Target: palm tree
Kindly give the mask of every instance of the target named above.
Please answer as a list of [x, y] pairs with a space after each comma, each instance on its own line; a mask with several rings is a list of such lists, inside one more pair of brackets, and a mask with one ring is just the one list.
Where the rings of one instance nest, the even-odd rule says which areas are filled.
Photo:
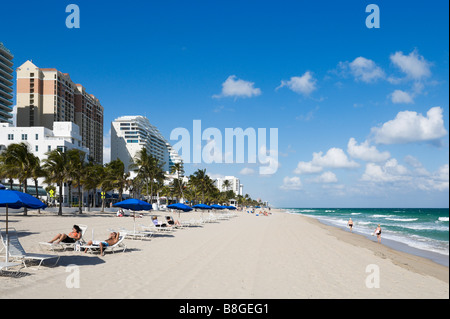
[[[19, 181], [19, 184], [24, 186], [24, 192], [27, 193], [27, 180], [33, 177], [33, 171], [38, 164], [39, 166], [39, 159], [35, 155], [30, 152], [28, 145], [24, 143], [18, 144], [10, 144], [7, 148], [2, 155], [1, 161], [4, 165], [3, 169], [5, 174], [10, 178], [11, 188], [12, 190], [12, 179], [16, 177]], [[27, 208], [24, 208], [24, 215], [27, 215]]]
[[205, 203], [205, 196], [207, 196], [211, 199], [213, 199], [214, 198], [210, 195], [217, 189], [214, 185], [214, 183], [212, 179], [206, 174], [206, 169], [200, 170], [202, 169], [199, 169], [193, 174], [192, 179], [193, 177], [193, 182], [198, 188], [202, 195], [202, 203]]
[[181, 198], [184, 198], [183, 194], [183, 190], [182, 186], [183, 182], [180, 179], [180, 174], [183, 170], [183, 165], [180, 161], [179, 163], [175, 163], [171, 168], [171, 169], [170, 173], [172, 174], [177, 173], [177, 178], [179, 182], [178, 181], [180, 193], [181, 194]]
[[63, 189], [63, 184], [67, 178], [68, 174], [67, 169], [68, 163], [67, 154], [59, 149], [56, 149], [47, 153], [47, 159], [44, 160], [44, 165], [43, 167], [46, 172], [48, 181], [51, 183], [56, 183], [59, 187], [59, 208], [58, 215], [62, 215]]
[[119, 194], [119, 201], [122, 201], [123, 190], [128, 189], [131, 183], [129, 179], [130, 173], [125, 171], [124, 163], [119, 159], [117, 159], [105, 165], [106, 173], [106, 181], [110, 184], [113, 189], [117, 189]]
[[105, 174], [104, 172], [105, 170], [103, 166], [99, 164], [94, 164], [91, 160], [86, 166], [83, 172], [82, 179], [82, 183], [88, 192], [88, 211], [90, 211], [91, 203], [89, 199], [91, 190], [94, 190], [92, 200], [93, 206], [95, 202], [95, 196], [97, 187], [101, 184], [101, 181]]
[[68, 174], [70, 178], [74, 183], [78, 190], [78, 200], [79, 214], [82, 214], [82, 207], [83, 203], [82, 196], [82, 183], [85, 167], [86, 167], [84, 159], [86, 154], [82, 151], [77, 149], [72, 149], [67, 151], [68, 167]]
[[146, 186], [146, 192], [147, 196], [149, 195], [148, 187], [150, 184], [150, 203], [152, 203], [153, 195], [153, 186], [156, 181], [165, 179], [163, 168], [162, 170], [163, 164], [157, 158], [147, 153], [146, 148], [142, 148], [137, 154], [132, 165], [131, 164], [129, 169], [136, 170], [138, 175], [142, 180]]

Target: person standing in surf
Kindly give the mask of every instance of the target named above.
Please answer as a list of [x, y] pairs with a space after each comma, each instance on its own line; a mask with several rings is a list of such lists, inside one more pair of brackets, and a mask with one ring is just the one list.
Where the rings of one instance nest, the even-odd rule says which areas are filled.
[[347, 225], [350, 229], [351, 233], [352, 232], [353, 224], [353, 222], [351, 218], [350, 218], [347, 224]]
[[374, 234], [378, 235], [377, 236], [378, 243], [381, 243], [381, 228], [379, 223], [378, 226], [374, 232]]

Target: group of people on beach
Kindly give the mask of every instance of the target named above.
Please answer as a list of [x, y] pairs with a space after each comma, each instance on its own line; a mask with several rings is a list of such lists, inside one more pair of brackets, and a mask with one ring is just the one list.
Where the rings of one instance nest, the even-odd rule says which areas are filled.
[[[377, 239], [378, 243], [381, 243], [381, 227], [379, 223], [377, 227], [375, 230], [372, 235], [377, 235]], [[352, 232], [354, 224], [351, 218], [350, 218], [347, 224], [347, 227], [349, 227], [351, 232]]]
[[[69, 243], [75, 243], [81, 239], [82, 235], [82, 230], [78, 225], [74, 225], [71, 232], [67, 234], [63, 233], [58, 234], [49, 242], [50, 244]], [[115, 244], [119, 241], [119, 237], [120, 233], [116, 232], [112, 232], [106, 240], [102, 241], [95, 241], [91, 240], [87, 242], [87, 246], [95, 246], [99, 248], [102, 256], [104, 255], [104, 249], [109, 246], [111, 246]], [[86, 248], [85, 253], [87, 252], [88, 248]]]

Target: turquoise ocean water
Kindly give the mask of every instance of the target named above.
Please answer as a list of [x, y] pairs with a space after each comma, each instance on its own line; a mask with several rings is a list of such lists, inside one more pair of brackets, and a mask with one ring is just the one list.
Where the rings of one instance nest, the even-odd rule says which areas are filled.
[[351, 218], [354, 223], [353, 232], [365, 235], [369, 238], [376, 240], [372, 234], [379, 223], [382, 229], [382, 243], [388, 244], [392, 244], [393, 248], [428, 257], [448, 266], [449, 250], [449, 209], [410, 208], [406, 209], [392, 208], [368, 209], [348, 208], [325, 208], [321, 209], [311, 208], [284, 208], [288, 213], [299, 214], [315, 218], [326, 224], [342, 228], [346, 228], [348, 220]]

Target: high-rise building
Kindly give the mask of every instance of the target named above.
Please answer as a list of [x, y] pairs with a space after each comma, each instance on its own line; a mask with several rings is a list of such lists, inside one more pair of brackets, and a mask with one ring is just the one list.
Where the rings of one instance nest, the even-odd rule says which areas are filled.
[[80, 84], [75, 84], [67, 73], [63, 73], [53, 68], [39, 68], [31, 61], [27, 61], [17, 69], [17, 127], [24, 127], [41, 126], [52, 130], [54, 122], [71, 122], [78, 125], [82, 139], [83, 147], [89, 148], [89, 153], [94, 162], [103, 164], [103, 108], [98, 99], [94, 96], [87, 93], [84, 87]]
[[[240, 179], [234, 176], [226, 176], [223, 178], [216, 178], [214, 181], [215, 186], [221, 191], [227, 191], [231, 190], [235, 193], [236, 197], [238, 195], [242, 195], [243, 190], [243, 186], [244, 185], [240, 184]], [[225, 181], [228, 181], [228, 186], [226, 186]]]
[[170, 172], [172, 166], [176, 163], [182, 163], [182, 159], [166, 140], [155, 126], [153, 126], [145, 116], [123, 116], [114, 120], [111, 124], [111, 160], [119, 159], [124, 163], [126, 171], [130, 171], [129, 167], [132, 163], [138, 152], [145, 148], [148, 154], [153, 156], [161, 162], [159, 163], [164, 163], [163, 171]]
[[7, 123], [12, 124], [12, 107], [13, 103], [12, 101], [13, 97], [12, 93], [13, 89], [13, 63], [12, 61], [14, 57], [10, 51], [0, 41], [0, 123]]

